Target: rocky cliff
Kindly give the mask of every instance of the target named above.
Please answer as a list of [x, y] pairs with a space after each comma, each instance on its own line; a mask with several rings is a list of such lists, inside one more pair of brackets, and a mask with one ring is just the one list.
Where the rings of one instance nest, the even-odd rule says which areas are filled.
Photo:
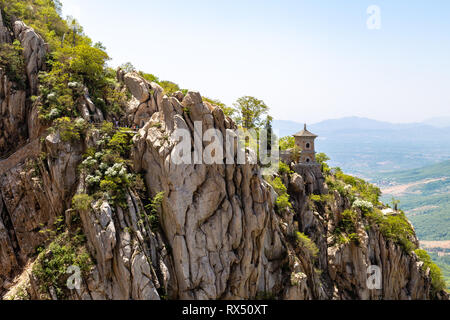
[[[99, 127], [102, 120], [114, 121], [93, 104], [87, 91], [76, 101], [81, 117], [98, 124], [85, 128], [79, 139], [65, 139], [60, 129], [47, 132], [38, 117], [39, 110], [31, 100], [31, 95], [38, 95], [38, 72], [46, 68], [44, 61], [47, 47], [41, 37], [22, 22], [16, 20], [11, 31], [0, 22], [0, 41], [19, 40], [24, 49], [26, 88], [19, 90], [0, 69], [0, 295], [5, 299], [358, 299], [423, 299], [446, 298], [445, 292], [434, 292], [429, 271], [413, 252], [386, 235], [380, 221], [375, 223], [367, 211], [354, 206], [353, 194], [340, 192], [331, 186], [339, 179], [330, 173], [325, 175], [319, 166], [292, 165], [290, 171], [264, 178], [258, 164], [174, 164], [172, 151], [179, 142], [171, 136], [175, 129], [185, 129], [194, 138], [199, 129], [194, 123], [201, 122], [201, 130], [218, 129], [224, 136], [237, 125], [218, 107], [204, 101], [198, 92], [177, 93], [168, 96], [157, 83], [149, 82], [136, 73], [117, 71], [118, 89], [130, 95], [120, 122], [140, 126], [139, 132], [127, 132], [133, 135], [129, 152], [117, 168], [118, 173], [104, 173], [115, 167], [103, 166], [106, 150], [101, 143], [111, 140], [115, 131]], [[95, 167], [98, 176], [121, 175], [122, 170], [143, 178], [140, 184], [120, 184], [122, 189], [94, 195], [95, 176], [88, 171]], [[71, 273], [58, 269], [72, 264], [81, 267], [80, 282], [73, 291], [65, 285]], [[378, 266], [381, 272], [381, 287], [368, 288], [369, 266]], [[281, 194], [274, 184], [274, 178], [283, 182], [291, 204], [282, 208], [277, 201]], [[415, 234], [410, 234], [409, 241], [416, 244]], [[83, 195], [89, 200], [76, 205]], [[204, 149], [212, 142], [201, 142]], [[160, 202], [151, 201], [159, 196]]]

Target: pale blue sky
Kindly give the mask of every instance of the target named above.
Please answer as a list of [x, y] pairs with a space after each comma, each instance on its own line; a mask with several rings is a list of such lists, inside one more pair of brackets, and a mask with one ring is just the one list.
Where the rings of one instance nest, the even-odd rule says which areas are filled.
[[[113, 67], [129, 61], [139, 69], [157, 75], [160, 79], [174, 81], [184, 88], [199, 91], [202, 95], [219, 99], [230, 105], [240, 96], [251, 95], [264, 100], [271, 108], [271, 114], [277, 119], [310, 122], [347, 116], [359, 116], [394, 122], [411, 122], [433, 117], [450, 116], [450, 0], [411, 0], [367, 1], [363, 0], [253, 1], [210, 1], [88, 0], [62, 0], [65, 14], [74, 15], [85, 28], [85, 32], [95, 41], [102, 41], [112, 59], [110, 63]], [[378, 5], [381, 10], [381, 30], [369, 30], [366, 25], [367, 15], [366, 11], [369, 5]]]

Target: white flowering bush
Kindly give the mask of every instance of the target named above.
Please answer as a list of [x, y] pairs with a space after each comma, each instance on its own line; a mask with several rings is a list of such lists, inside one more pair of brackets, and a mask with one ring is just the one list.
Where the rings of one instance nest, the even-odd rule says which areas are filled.
[[51, 92], [51, 93], [47, 95], [47, 99], [50, 100], [52, 100], [56, 98], [56, 94], [53, 92]]
[[345, 184], [344, 189], [347, 193], [350, 193], [351, 192], [353, 187], [350, 185], [346, 185]]
[[123, 163], [116, 163], [111, 167], [106, 170], [105, 175], [108, 177], [113, 177], [111, 178], [118, 177], [122, 177], [126, 175], [127, 174], [127, 170]]
[[127, 205], [126, 200], [126, 192], [130, 186], [135, 184], [137, 177], [129, 172], [126, 161], [127, 151], [132, 137], [122, 132], [116, 132], [110, 123], [104, 123], [99, 131], [100, 136], [96, 143], [95, 147], [89, 148], [80, 167], [85, 176], [85, 181], [88, 188], [88, 193], [94, 194], [94, 198], [101, 197], [110, 201], [114, 202], [122, 207]]
[[54, 108], [52, 109], [51, 109], [49, 113], [49, 117], [52, 119], [55, 119], [59, 117], [61, 113], [60, 112], [58, 109]]
[[81, 87], [82, 85], [80, 83], [73, 81], [75, 82], [70, 82], [68, 83], [68, 87], [72, 89]]
[[360, 199], [356, 199], [358, 200], [355, 200], [352, 207], [355, 208], [357, 208], [364, 212], [369, 212], [373, 211], [374, 207], [374, 206], [371, 202]]
[[100, 184], [101, 180], [101, 177], [99, 176], [88, 175], [86, 178], [86, 183], [90, 186], [98, 184]]
[[82, 162], [82, 166], [86, 168], [92, 167], [96, 166], [98, 162], [97, 161], [97, 160], [90, 156], [88, 157]]

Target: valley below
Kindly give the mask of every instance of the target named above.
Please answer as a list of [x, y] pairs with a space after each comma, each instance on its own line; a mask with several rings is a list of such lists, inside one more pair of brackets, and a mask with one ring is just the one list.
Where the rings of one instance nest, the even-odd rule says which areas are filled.
[[408, 218], [413, 224], [419, 239], [421, 248], [427, 250], [435, 263], [441, 268], [447, 284], [447, 288], [450, 288], [450, 173], [448, 162], [413, 170], [383, 174], [379, 181], [383, 181], [383, 183], [378, 182], [383, 192], [382, 200], [386, 203], [391, 203], [394, 199], [399, 201], [399, 207], [404, 210]]

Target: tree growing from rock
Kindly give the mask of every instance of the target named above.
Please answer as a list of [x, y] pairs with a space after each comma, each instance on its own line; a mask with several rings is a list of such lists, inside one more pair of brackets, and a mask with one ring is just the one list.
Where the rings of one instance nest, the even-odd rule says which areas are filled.
[[259, 128], [263, 126], [265, 122], [264, 116], [268, 114], [269, 108], [263, 101], [251, 96], [245, 96], [238, 99], [234, 105], [237, 115], [236, 120], [239, 125], [246, 129]]

